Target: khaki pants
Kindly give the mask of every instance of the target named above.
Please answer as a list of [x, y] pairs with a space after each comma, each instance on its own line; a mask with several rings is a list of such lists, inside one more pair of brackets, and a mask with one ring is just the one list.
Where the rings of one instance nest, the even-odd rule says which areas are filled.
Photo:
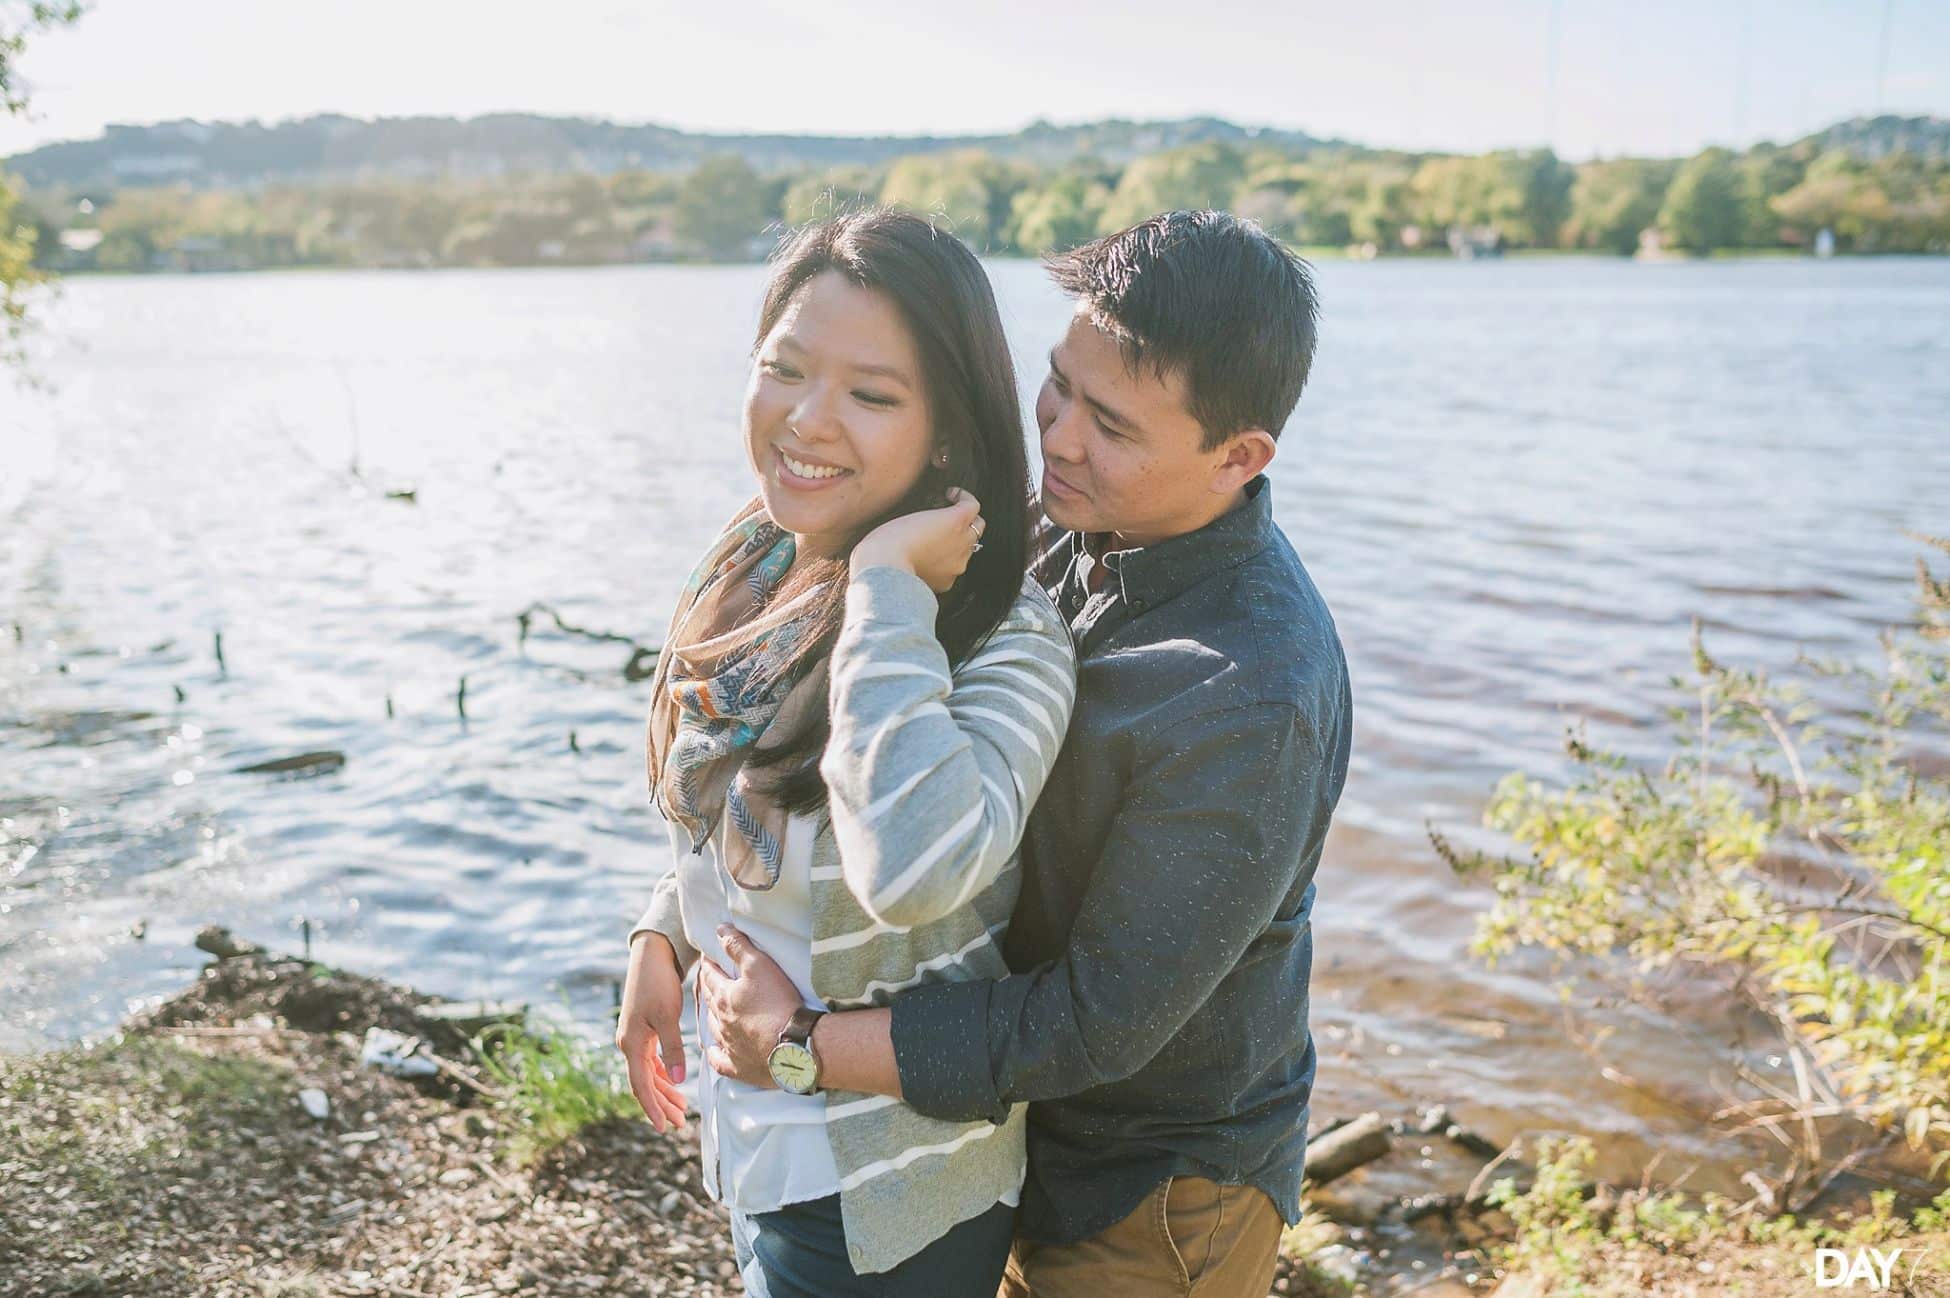
[[1160, 1184], [1122, 1221], [1095, 1236], [1073, 1244], [1045, 1244], [1017, 1239], [997, 1298], [1268, 1298], [1284, 1223], [1269, 1197], [1256, 1187], [1220, 1185], [1199, 1177], [1174, 1177]]

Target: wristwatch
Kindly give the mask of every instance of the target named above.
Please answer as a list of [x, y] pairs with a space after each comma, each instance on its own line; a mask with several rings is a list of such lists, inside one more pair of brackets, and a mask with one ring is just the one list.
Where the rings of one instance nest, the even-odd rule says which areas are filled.
[[801, 1006], [792, 1015], [768, 1057], [767, 1066], [773, 1080], [781, 1090], [798, 1095], [809, 1095], [819, 1090], [819, 1063], [811, 1047], [811, 1037], [815, 1026], [825, 1012]]

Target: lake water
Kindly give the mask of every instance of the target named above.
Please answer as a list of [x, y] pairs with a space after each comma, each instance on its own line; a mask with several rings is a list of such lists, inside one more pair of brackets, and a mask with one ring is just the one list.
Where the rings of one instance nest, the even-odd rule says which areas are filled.
[[[102, 1034], [132, 1008], [179, 989], [203, 963], [190, 938], [206, 922], [291, 950], [308, 918], [316, 957], [446, 995], [531, 998], [601, 1036], [630, 923], [667, 860], [641, 787], [645, 685], [622, 678], [628, 647], [560, 634], [544, 618], [522, 646], [516, 615], [540, 600], [574, 624], [655, 642], [693, 553], [749, 491], [736, 425], [762, 270], [740, 267], [87, 279], [70, 283], [39, 346], [44, 391], [0, 394], [0, 1049]], [[1609, 1076], [1569, 1036], [1543, 961], [1520, 959], [1488, 972], [1464, 950], [1486, 891], [1457, 882], [1427, 847], [1425, 825], [1470, 832], [1503, 771], [1558, 773], [1567, 725], [1633, 752], [1654, 752], [1695, 614], [1723, 657], [1783, 666], [1800, 650], [1854, 654], [1910, 608], [1911, 530], [1950, 532], [1950, 261], [1761, 262], [1663, 266], [1556, 261], [1326, 263], [1319, 363], [1275, 471], [1275, 512], [1335, 610], [1355, 677], [1355, 762], [1320, 879], [1315, 1024], [1323, 1052], [1319, 1115], [1443, 1101], [1493, 1139], [1552, 1126], [1610, 1135], [1615, 1164], [1663, 1151], [1712, 1180], [1735, 1155], [1665, 1102], [1712, 1106], [1711, 1052], [1750, 1048], [1704, 990], [1673, 1014], [1635, 1009], [1606, 1048]], [[1031, 263], [992, 267], [1027, 387], [1068, 311]], [[320, 748], [346, 754], [337, 773], [279, 781], [237, 767]]]

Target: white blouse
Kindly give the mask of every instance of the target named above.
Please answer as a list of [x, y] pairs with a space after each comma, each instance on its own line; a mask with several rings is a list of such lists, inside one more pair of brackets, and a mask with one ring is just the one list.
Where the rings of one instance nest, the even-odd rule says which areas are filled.
[[[839, 1177], [825, 1130], [826, 1100], [822, 1094], [796, 1095], [778, 1089], [757, 1087], [717, 1074], [703, 1059], [712, 1040], [708, 1015], [699, 1015], [694, 1070], [704, 1185], [714, 1198], [743, 1213], [754, 1214], [837, 1194]], [[780, 877], [771, 890], [751, 891], [740, 887], [720, 865], [718, 843], [733, 828], [723, 823], [699, 854], [691, 852], [687, 834], [672, 822], [670, 827], [686, 933], [690, 943], [722, 969], [733, 970], [715, 930], [726, 921], [741, 930], [785, 971], [808, 1006], [827, 1008], [812, 990], [810, 865], [817, 824], [810, 818], [792, 815], [785, 826]]]
[[[774, 1088], [757, 1087], [717, 1074], [703, 1058], [712, 1041], [709, 1015], [693, 1015], [694, 1003], [685, 1012], [696, 1020], [694, 1048], [686, 1050], [692, 1066], [688, 1074], [700, 1134], [702, 1175], [707, 1192], [730, 1208], [752, 1215], [840, 1193], [840, 1179], [825, 1128], [828, 1110], [823, 1094], [797, 1095]], [[778, 881], [770, 890], [752, 891], [737, 885], [721, 867], [717, 846], [720, 834], [734, 831], [723, 823], [699, 854], [690, 850], [686, 831], [668, 821], [687, 940], [704, 956], [728, 971], [734, 967], [716, 933], [719, 924], [730, 922], [779, 965], [809, 1007], [827, 1009], [811, 987], [811, 859], [818, 826], [812, 818], [794, 815], [787, 819]], [[1021, 1195], [1018, 1187], [1002, 1194], [1001, 1202], [1016, 1207]]]

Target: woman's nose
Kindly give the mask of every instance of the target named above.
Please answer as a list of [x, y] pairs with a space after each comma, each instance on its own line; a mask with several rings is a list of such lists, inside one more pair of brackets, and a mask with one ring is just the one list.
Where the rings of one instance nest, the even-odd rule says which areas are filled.
[[806, 391], [792, 409], [788, 422], [790, 427], [803, 441], [830, 440], [837, 435], [839, 427], [833, 402], [823, 386], [815, 384]]

